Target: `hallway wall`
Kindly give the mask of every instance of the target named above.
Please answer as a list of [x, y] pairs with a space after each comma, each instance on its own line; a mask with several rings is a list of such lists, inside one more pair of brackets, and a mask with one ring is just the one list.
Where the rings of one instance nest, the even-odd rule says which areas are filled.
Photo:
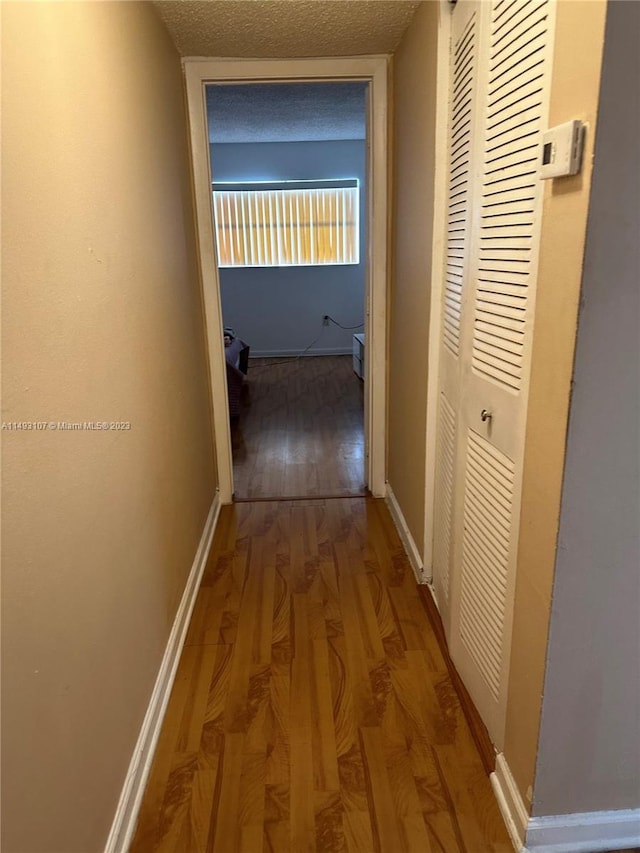
[[[606, 5], [605, 0], [575, 0], [558, 4], [550, 110], [550, 126], [578, 117], [589, 124], [582, 174], [545, 184], [544, 205], [523, 480], [520, 532], [504, 753], [524, 801], [530, 807], [535, 770], [560, 507], [567, 426], [592, 167], [593, 135], [596, 120]], [[389, 481], [417, 544], [423, 543], [425, 483], [425, 443], [434, 157], [437, 2], [421, 5], [394, 56], [394, 217], [393, 266], [390, 303]]]
[[394, 174], [392, 266], [391, 274], [389, 348], [388, 479], [416, 544], [422, 550], [424, 540], [426, 421], [427, 384], [428, 372], [431, 262], [434, 192], [436, 73], [438, 19], [438, 2], [428, 2], [419, 7], [393, 58], [393, 101], [394, 125], [393, 144]]
[[638, 667], [640, 628], [638, 617], [640, 548], [640, 459], [638, 443], [640, 434], [640, 252], [638, 248], [640, 183], [640, 68], [637, 39], [640, 28], [640, 4], [615, 2], [608, 6], [599, 112], [572, 399], [543, 708], [534, 797], [534, 815], [640, 808], [640, 671]]
[[593, 163], [594, 133], [596, 125], [604, 32], [607, 3], [603, 0], [574, 0], [558, 3], [550, 97], [549, 126], [577, 118], [589, 124], [581, 174], [545, 182], [524, 459], [523, 477], [504, 754], [527, 808], [531, 803], [539, 730], [555, 562], [578, 312]]
[[152, 5], [144, 3], [2, 3], [2, 159], [3, 421], [123, 421], [132, 424], [127, 431], [3, 430], [2, 698], [3, 850], [7, 853], [96, 853], [103, 849], [170, 630], [215, 491], [201, 301], [197, 275], [181, 69], [178, 56]]

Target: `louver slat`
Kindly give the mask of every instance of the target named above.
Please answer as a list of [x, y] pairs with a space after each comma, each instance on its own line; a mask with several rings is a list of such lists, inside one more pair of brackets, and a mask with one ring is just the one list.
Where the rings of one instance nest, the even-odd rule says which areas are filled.
[[448, 203], [447, 230], [447, 267], [445, 275], [444, 292], [443, 341], [448, 350], [455, 356], [459, 356], [463, 287], [463, 271], [468, 252], [469, 212], [469, 184], [472, 177], [470, 170], [474, 89], [476, 74], [476, 18], [474, 13], [456, 44], [453, 56], [453, 81], [450, 120]]
[[493, 7], [490, 37], [488, 95], [484, 136], [484, 155], [477, 283], [475, 303], [472, 354], [473, 371], [514, 392], [521, 392], [523, 379], [524, 329], [530, 307], [530, 294], [537, 210], [539, 206], [539, 147], [542, 125], [544, 64], [546, 55], [548, 0], [534, 0], [525, 4], [504, 0]]
[[512, 461], [471, 429], [467, 436], [467, 459], [464, 488], [462, 565], [463, 564], [460, 607], [460, 634], [467, 650], [496, 700], [499, 696], [501, 675], [503, 668], [503, 645], [508, 569], [513, 511], [514, 477], [515, 467]]

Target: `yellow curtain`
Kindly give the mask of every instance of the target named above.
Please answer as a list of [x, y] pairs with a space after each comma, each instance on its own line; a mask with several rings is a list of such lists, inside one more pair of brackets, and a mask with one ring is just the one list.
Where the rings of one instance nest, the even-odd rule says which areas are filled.
[[325, 189], [214, 191], [214, 209], [219, 265], [224, 266], [274, 266], [340, 264], [354, 264], [359, 262], [359, 196], [357, 187]]

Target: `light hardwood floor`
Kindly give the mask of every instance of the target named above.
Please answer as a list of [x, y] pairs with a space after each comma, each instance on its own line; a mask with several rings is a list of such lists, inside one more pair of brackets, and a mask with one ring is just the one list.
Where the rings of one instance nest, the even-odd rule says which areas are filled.
[[243, 503], [223, 508], [158, 745], [131, 853], [237, 853], [295, 853], [340, 851], [366, 853], [511, 853], [511, 845], [432, 629], [419, 598], [418, 588], [384, 502], [370, 498]]
[[240, 417], [232, 422], [232, 441], [235, 500], [294, 497], [361, 495], [365, 493], [364, 463], [363, 384], [353, 373], [351, 356], [320, 356], [286, 360], [272, 359], [251, 359]]

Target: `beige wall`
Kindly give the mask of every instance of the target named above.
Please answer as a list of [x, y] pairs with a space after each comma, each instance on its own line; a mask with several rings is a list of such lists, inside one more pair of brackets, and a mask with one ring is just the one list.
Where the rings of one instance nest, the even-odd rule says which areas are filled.
[[196, 271], [181, 71], [178, 57], [151, 5], [135, 3], [2, 3], [3, 421], [130, 421], [130, 432], [3, 431], [3, 637], [3, 805], [3, 850], [7, 853], [87, 853], [102, 850], [170, 630], [215, 490], [200, 297]]
[[431, 250], [434, 191], [436, 75], [438, 17], [438, 2], [427, 2], [420, 7], [394, 55], [393, 86], [394, 132], [393, 136], [394, 184], [392, 266], [390, 302], [388, 461], [388, 478], [418, 548], [422, 550], [424, 541], [426, 418], [431, 268]]
[[559, 0], [550, 108], [550, 126], [577, 117], [589, 124], [583, 170], [579, 176], [548, 182], [545, 191], [524, 466], [520, 534], [505, 742], [505, 756], [526, 804], [530, 803], [538, 739], [548, 626], [559, 519], [568, 412], [592, 167], [592, 158], [606, 8], [605, 0]]
[[533, 809], [535, 815], [640, 808], [640, 627], [637, 608], [640, 601], [640, 447], [640, 251], [637, 243], [640, 232], [640, 64], [638, 50], [640, 3], [616, 2], [609, 4], [583, 280], [549, 643]]

